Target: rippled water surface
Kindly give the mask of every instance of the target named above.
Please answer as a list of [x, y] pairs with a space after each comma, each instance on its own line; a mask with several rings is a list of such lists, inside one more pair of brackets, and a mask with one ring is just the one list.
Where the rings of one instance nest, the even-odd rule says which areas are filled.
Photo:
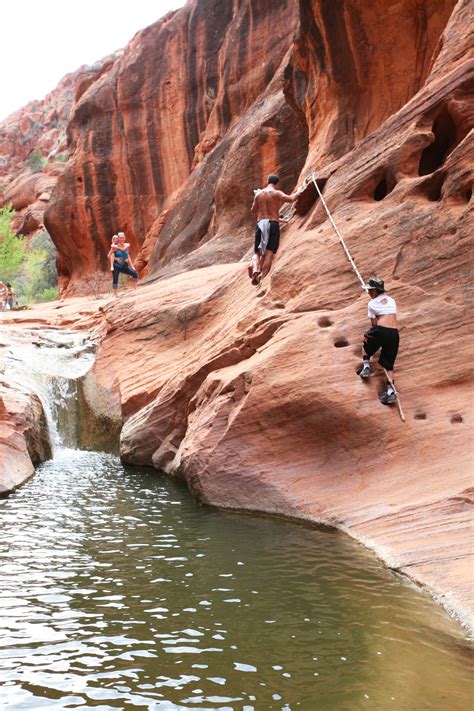
[[0, 504], [0, 707], [10, 709], [213, 709], [246, 711], [267, 709], [321, 711], [372, 709], [469, 711], [473, 704], [469, 648], [456, 624], [425, 595], [381, 567], [376, 560], [345, 536], [274, 520], [221, 513], [197, 506], [183, 487], [148, 471], [125, 469], [110, 455], [61, 450], [55, 460], [42, 466], [34, 480]]

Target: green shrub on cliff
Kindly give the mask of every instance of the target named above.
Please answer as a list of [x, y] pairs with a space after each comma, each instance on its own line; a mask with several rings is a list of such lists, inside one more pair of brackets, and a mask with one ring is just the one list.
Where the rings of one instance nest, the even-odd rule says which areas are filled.
[[24, 283], [23, 291], [27, 300], [31, 302], [38, 302], [54, 300], [57, 296], [56, 250], [49, 235], [46, 231], [42, 231], [32, 239], [32, 241], [26, 246], [25, 255], [25, 260], [21, 272], [18, 276], [20, 283]]
[[11, 223], [14, 213], [13, 208], [9, 205], [0, 209], [0, 279], [4, 282], [13, 281], [20, 270], [23, 261], [25, 256], [25, 251], [23, 238], [16, 237], [12, 231], [11, 227]]
[[33, 173], [40, 172], [47, 163], [47, 159], [42, 156], [40, 149], [35, 149], [29, 156], [27, 162]]

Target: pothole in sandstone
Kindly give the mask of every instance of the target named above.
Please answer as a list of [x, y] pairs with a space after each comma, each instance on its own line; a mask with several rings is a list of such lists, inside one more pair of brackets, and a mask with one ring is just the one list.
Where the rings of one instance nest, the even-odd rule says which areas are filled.
[[463, 418], [461, 414], [457, 413], [456, 413], [451, 416], [450, 421], [453, 424], [457, 423], [461, 423], [463, 422]]
[[[298, 216], [306, 216], [315, 205], [319, 199], [319, 196], [313, 181], [311, 180], [297, 200], [295, 204], [295, 211]], [[327, 178], [316, 179], [318, 184], [319, 190], [323, 193], [327, 182]]]
[[355, 188], [349, 197], [357, 200], [372, 199], [376, 201], [382, 201], [392, 192], [396, 185], [396, 181], [389, 169], [379, 167], [370, 174], [362, 185]]
[[344, 337], [340, 337], [335, 340], [333, 345], [337, 348], [342, 348], [346, 347], [350, 345], [348, 340]]
[[418, 412], [414, 414], [414, 419], [419, 420], [426, 420], [427, 418], [427, 413], [423, 412]]
[[318, 319], [318, 324], [321, 328], [325, 328], [329, 327], [333, 325], [333, 321], [327, 317], [325, 316]]
[[446, 175], [442, 172], [434, 174], [429, 178], [418, 185], [413, 192], [414, 195], [419, 195], [426, 198], [429, 201], [434, 202], [438, 202], [442, 199], [443, 191], [443, 187]]
[[420, 157], [418, 173], [421, 176], [428, 175], [434, 172], [443, 165], [447, 156], [449, 155], [460, 140], [458, 133], [457, 127], [446, 105], [442, 105], [434, 119], [431, 130], [433, 134], [434, 140], [423, 151]]

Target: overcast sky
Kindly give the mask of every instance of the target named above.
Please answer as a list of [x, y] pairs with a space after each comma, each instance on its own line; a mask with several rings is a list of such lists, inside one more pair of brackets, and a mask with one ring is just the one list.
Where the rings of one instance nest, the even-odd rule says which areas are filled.
[[82, 0], [78, 3], [67, 0], [0, 0], [2, 6], [0, 12], [2, 30], [0, 40], [0, 121], [32, 100], [41, 100], [55, 88], [64, 75], [77, 69], [83, 64], [92, 64], [112, 52], [125, 46], [137, 31], [153, 23], [169, 11], [185, 4], [185, 0]]

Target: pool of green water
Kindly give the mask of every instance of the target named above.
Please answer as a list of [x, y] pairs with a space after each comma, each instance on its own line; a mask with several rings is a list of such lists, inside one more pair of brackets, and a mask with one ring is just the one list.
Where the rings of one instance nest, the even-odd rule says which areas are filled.
[[61, 449], [54, 460], [40, 467], [34, 480], [0, 504], [0, 707], [11, 710], [70, 709], [179, 709], [257, 711], [266, 709], [318, 711], [397, 710], [467, 711], [473, 707], [471, 648], [461, 628], [436, 603], [406, 580], [385, 569], [371, 554], [341, 533], [315, 529], [282, 521], [218, 512], [198, 505], [183, 486], [148, 470], [124, 468], [114, 456]]

